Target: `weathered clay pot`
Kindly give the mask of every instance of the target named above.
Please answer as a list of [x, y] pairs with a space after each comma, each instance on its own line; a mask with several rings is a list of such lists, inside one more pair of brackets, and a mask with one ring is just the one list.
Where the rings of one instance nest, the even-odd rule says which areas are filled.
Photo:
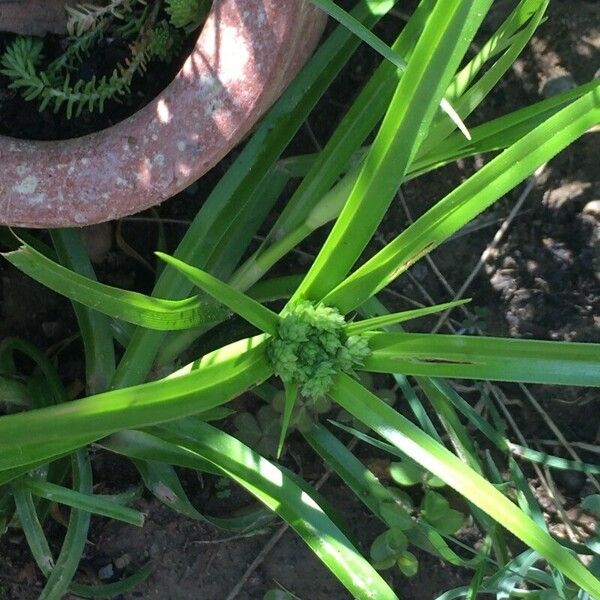
[[0, 136], [0, 224], [30, 227], [52, 227], [81, 226], [113, 219], [140, 211], [168, 199], [205, 173], [242, 139], [289, 82], [313, 50], [322, 32], [326, 15], [304, 0], [214, 0], [210, 15], [189, 58], [174, 80], [158, 98], [128, 119], [106, 130], [80, 138], [56, 142], [25, 141]]

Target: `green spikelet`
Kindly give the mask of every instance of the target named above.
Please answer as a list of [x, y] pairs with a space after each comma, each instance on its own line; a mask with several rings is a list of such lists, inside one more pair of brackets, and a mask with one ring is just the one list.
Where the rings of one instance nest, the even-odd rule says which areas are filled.
[[168, 62], [172, 58], [176, 45], [176, 41], [174, 35], [174, 31], [166, 20], [161, 20], [155, 27], [151, 35], [150, 41], [148, 46], [148, 50], [151, 56], [155, 57], [164, 62]]
[[209, 0], [166, 0], [165, 10], [170, 17], [170, 21], [173, 26], [184, 30], [188, 32], [192, 31], [197, 28], [204, 19], [208, 13], [210, 6]]
[[291, 308], [282, 318], [277, 336], [271, 340], [268, 351], [275, 372], [285, 383], [298, 385], [303, 397], [315, 399], [325, 396], [332, 386], [336, 375], [341, 371], [349, 372], [371, 354], [366, 340], [359, 336], [345, 336], [343, 328], [345, 322], [343, 317], [336, 309], [322, 305], [315, 306], [309, 302], [302, 302]]

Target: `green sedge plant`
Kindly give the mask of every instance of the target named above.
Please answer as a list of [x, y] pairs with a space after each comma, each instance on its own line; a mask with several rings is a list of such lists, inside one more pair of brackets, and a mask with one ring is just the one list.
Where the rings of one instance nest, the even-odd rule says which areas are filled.
[[[23, 272], [73, 301], [86, 356], [87, 396], [69, 402], [54, 365], [39, 350], [19, 340], [6, 340], [0, 348], [6, 412], [0, 419], [0, 523], [20, 522], [38, 567], [48, 579], [42, 598], [59, 598], [70, 590], [81, 595], [112, 593], [73, 583], [93, 513], [141, 525], [144, 516], [127, 506], [133, 496], [106, 498], [92, 493], [90, 446], [131, 458], [145, 485], [157, 498], [187, 516], [237, 531], [268, 527], [271, 510], [290, 525], [355, 598], [401, 599], [377, 571], [393, 567], [410, 577], [419, 568], [413, 546], [473, 572], [471, 585], [444, 593], [438, 600], [496, 594], [496, 598], [600, 598], [597, 544], [575, 545], [551, 536], [499, 422], [486, 420], [448, 384], [447, 378], [588, 386], [600, 385], [600, 345], [404, 332], [399, 323], [458, 306], [462, 300], [411, 311], [389, 312], [376, 294], [600, 121], [600, 86], [595, 81], [466, 130], [469, 116], [511, 66], [545, 16], [548, 0], [520, 0], [494, 34], [469, 58], [465, 58], [493, 0], [422, 0], [391, 48], [369, 32], [395, 4], [392, 0], [360, 0], [349, 14], [327, 0], [313, 1], [341, 22], [265, 118], [197, 214], [173, 255], [158, 253], [162, 268], [151, 297], [98, 283], [77, 231], [52, 231], [52, 248], [23, 231], [6, 259]], [[279, 463], [291, 426], [382, 523], [384, 533], [374, 540], [368, 557], [362, 555], [309, 483]], [[385, 56], [323, 149], [314, 155], [282, 158], [287, 145], [362, 39]], [[402, 184], [460, 158], [485, 154], [487, 163], [450, 192], [367, 261], [359, 260]], [[230, 479], [252, 493], [264, 506], [243, 517], [219, 518], [200, 514], [186, 497], [173, 466], [184, 467]], [[215, 350], [182, 367], [175, 366], [183, 352], [234, 313], [255, 326], [257, 334]], [[269, 277], [269, 270], [315, 230], [334, 223], [308, 273], [287, 277]], [[371, 444], [393, 456], [393, 485], [384, 485], [339, 438], [349, 433], [362, 443]], [[72, 508], [60, 555], [53, 557], [43, 530], [49, 496]], [[450, 488], [462, 496], [483, 537], [482, 547], [455, 550], [463, 515], [450, 506], [444, 492]], [[361, 373], [392, 375], [411, 419], [362, 384]], [[245, 259], [251, 241], [292, 179], [298, 183], [260, 247]], [[600, 467], [543, 455], [521, 445], [518, 458], [595, 474]], [[466, 427], [474, 427], [505, 461], [512, 478], [506, 482], [490, 455], [479, 451]], [[256, 415], [233, 415], [227, 402], [249, 391], [258, 399]], [[25, 353], [38, 367], [29, 378], [22, 377], [14, 353]], [[414, 507], [402, 487], [422, 485], [423, 501]], [[148, 568], [115, 585], [121, 592], [148, 574]], [[233, 416], [239, 437], [224, 432], [222, 419]], [[528, 550], [514, 554], [507, 532], [525, 543]], [[147, 381], [155, 370], [170, 371], [164, 378]], [[587, 553], [592, 559], [589, 569], [576, 556]], [[281, 312], [270, 308], [274, 300], [285, 301]], [[115, 342], [125, 350], [117, 362]], [[438, 417], [434, 423], [423, 396]]]

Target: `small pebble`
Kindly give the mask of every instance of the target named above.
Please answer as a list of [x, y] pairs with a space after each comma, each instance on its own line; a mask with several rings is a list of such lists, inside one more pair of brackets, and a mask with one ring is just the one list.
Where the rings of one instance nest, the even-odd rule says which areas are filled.
[[129, 554], [125, 554], [120, 557], [114, 560], [114, 565], [117, 569], [121, 570], [128, 566], [130, 564], [131, 560]]
[[553, 97], [576, 87], [576, 83], [571, 74], [565, 74], [567, 75], [562, 75], [549, 80], [545, 83], [542, 89], [542, 95], [547, 98]]
[[587, 203], [586, 204], [583, 209], [583, 213], [594, 217], [600, 220], [600, 200], [596, 199], [598, 200], [593, 200]]
[[110, 563], [106, 565], [99, 569], [98, 574], [99, 578], [102, 580], [108, 580], [114, 577], [114, 568], [112, 563]]

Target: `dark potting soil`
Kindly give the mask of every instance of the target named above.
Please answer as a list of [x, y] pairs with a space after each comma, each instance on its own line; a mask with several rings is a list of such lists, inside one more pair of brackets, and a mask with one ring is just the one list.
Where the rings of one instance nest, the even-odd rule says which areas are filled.
[[[480, 316], [477, 325], [488, 335], [595, 342], [600, 341], [600, 205], [600, 185], [597, 167], [598, 133], [590, 133], [549, 163], [537, 179], [517, 218], [487, 260], [465, 295], [473, 298], [470, 307]], [[136, 505], [149, 514], [143, 530], [95, 517], [78, 581], [93, 583], [111, 581], [129, 574], [151, 558], [156, 568], [148, 581], [121, 597], [127, 600], [223, 600], [268, 542], [274, 530], [252, 537], [237, 537], [177, 515], [146, 495]], [[563, 76], [581, 84], [589, 80], [599, 66], [600, 36], [593, 2], [557, 0], [551, 3], [549, 17], [517, 64], [473, 118], [484, 120], [538, 100]], [[236, 155], [236, 151], [185, 193], [153, 210], [122, 221], [92, 228], [85, 232], [100, 279], [115, 286], [149, 292], [154, 278], [152, 253], [164, 236], [167, 250], [171, 251], [208, 194]], [[82, 393], [83, 371], [78, 341], [63, 345], [77, 329], [69, 304], [2, 262], [0, 266], [0, 337], [20, 334], [58, 357], [62, 377], [73, 384], [73, 394]], [[475, 223], [431, 255], [433, 263], [446, 279], [445, 285], [431, 265], [422, 260], [380, 297], [392, 310], [412, 307], [409, 301], [442, 302], [452, 299], [446, 284], [457, 290], [469, 275], [522, 192], [522, 185], [477, 219]], [[349, 595], [294, 534], [288, 531], [245, 582], [237, 598], [261, 600], [266, 591], [281, 586], [304, 600], [347, 600]], [[471, 159], [406, 184], [365, 255], [371, 255], [410, 223], [406, 210], [415, 219], [482, 164]], [[358, 88], [378, 62], [377, 57], [362, 47], [293, 142], [289, 154], [311, 153], [328, 138]], [[529, 388], [569, 441], [597, 442], [599, 422], [598, 390], [533, 385]], [[0, 541], [0, 600], [32, 600], [38, 597], [42, 582], [20, 531], [12, 528]], [[421, 569], [415, 578], [407, 579], [394, 570], [383, 573], [404, 600], [431, 600], [444, 591], [468, 582], [471, 574], [425, 554], [419, 554]], [[345, 520], [360, 550], [366, 554], [380, 526], [336, 478], [331, 478], [322, 491]], [[243, 508], [251, 500], [236, 488], [228, 495], [214, 479], [182, 471], [183, 483], [197, 509], [216, 515]], [[116, 493], [138, 482], [127, 462], [95, 450], [93, 460], [99, 493]], [[529, 441], [554, 438], [540, 415], [532, 409], [519, 386], [503, 385], [510, 411]], [[554, 473], [555, 484], [565, 498], [569, 517], [583, 530], [594, 530], [596, 521], [578, 513], [577, 504], [591, 487], [575, 473]], [[286, 465], [314, 482], [323, 474], [322, 467], [309, 450], [292, 435]], [[319, 231], [290, 259], [274, 268], [274, 275], [305, 271], [327, 234]], [[531, 471], [527, 473], [554, 532], [563, 535], [561, 520]], [[375, 471], [382, 456], [362, 445], [356, 452]], [[54, 521], [48, 531], [53, 550], [58, 549], [65, 529]], [[462, 542], [474, 545], [479, 541], [476, 529], [461, 531]], [[389, 40], [400, 24], [390, 21], [377, 31]], [[426, 331], [436, 322], [436, 318], [414, 324], [415, 330]], [[452, 324], [467, 329], [473, 325], [456, 313]], [[237, 408], [256, 406], [255, 397], [238, 400]], [[597, 463], [597, 457], [583, 453], [584, 459]], [[512, 3], [499, 0], [497, 10]]]
[[[10, 80], [0, 73], [0, 134], [22, 139], [45, 140], [58, 140], [75, 138], [107, 128], [131, 116], [161, 93], [173, 79], [189, 55], [198, 33], [188, 36], [172, 61], [168, 63], [156, 60], [149, 61], [146, 71], [135, 75], [130, 92], [107, 102], [103, 112], [83, 110], [79, 116], [68, 118], [64, 106], [56, 114], [51, 106], [39, 112], [39, 102], [24, 100], [19, 90], [9, 89]], [[90, 54], [83, 57], [78, 72], [73, 74], [73, 82], [79, 79], [86, 81], [111, 75], [117, 64], [122, 63], [130, 56], [128, 41], [117, 37], [102, 38]], [[60, 55], [66, 37], [48, 34], [44, 39], [44, 56], [48, 62]], [[0, 57], [17, 36], [11, 33], [0, 32]]]

